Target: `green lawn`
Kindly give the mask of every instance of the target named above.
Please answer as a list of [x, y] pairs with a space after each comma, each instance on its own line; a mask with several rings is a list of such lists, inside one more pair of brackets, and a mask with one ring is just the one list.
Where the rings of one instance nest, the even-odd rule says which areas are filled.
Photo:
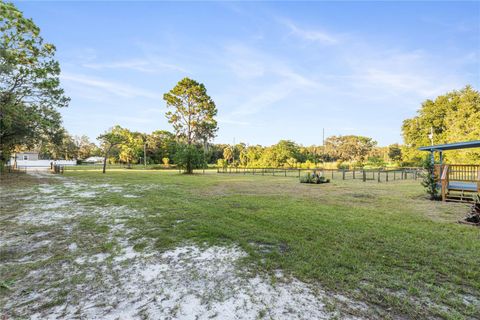
[[[77, 202], [92, 208], [124, 206], [139, 214], [123, 217], [125, 226], [130, 230], [129, 240], [137, 251], [152, 250], [163, 251], [185, 243], [230, 245], [235, 243], [248, 253], [245, 263], [252, 272], [273, 273], [279, 269], [301, 280], [367, 303], [371, 308], [372, 316], [379, 318], [385, 316], [415, 318], [429, 318], [436, 317], [456, 319], [480, 318], [480, 229], [455, 223], [467, 212], [467, 206], [463, 204], [432, 202], [426, 199], [419, 181], [409, 180], [383, 183], [333, 179], [331, 184], [317, 185], [300, 184], [296, 178], [221, 174], [210, 172], [204, 175], [181, 175], [174, 171], [139, 171], [127, 170], [111, 171], [104, 175], [97, 171], [80, 171], [66, 170], [64, 177], [89, 186], [101, 185], [123, 188], [123, 193], [106, 191], [96, 197], [77, 197]], [[110, 226], [85, 218], [79, 225], [100, 239]], [[109, 250], [116, 245], [105, 239], [101, 250]], [[71, 189], [71, 196], [75, 197], [75, 191]], [[127, 198], [125, 192], [133, 196]]]

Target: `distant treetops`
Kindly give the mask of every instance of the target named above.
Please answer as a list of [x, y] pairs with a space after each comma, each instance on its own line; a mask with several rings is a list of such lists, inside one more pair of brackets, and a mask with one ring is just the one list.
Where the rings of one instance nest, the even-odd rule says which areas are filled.
[[[417, 147], [430, 145], [432, 141], [429, 136], [433, 131], [433, 144], [439, 144], [475, 140], [480, 140], [480, 91], [474, 90], [471, 86], [467, 86], [461, 90], [449, 92], [434, 99], [423, 102], [417, 116], [413, 118], [404, 120], [402, 130], [405, 146], [402, 148], [404, 160], [418, 162], [425, 156], [424, 152], [417, 151]], [[450, 161], [457, 163], [480, 163], [480, 151], [476, 149], [463, 150], [446, 152], [444, 156]]]

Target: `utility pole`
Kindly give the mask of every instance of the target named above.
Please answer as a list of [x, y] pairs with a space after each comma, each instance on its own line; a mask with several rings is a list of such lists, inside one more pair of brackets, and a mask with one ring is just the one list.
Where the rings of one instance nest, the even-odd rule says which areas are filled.
[[322, 128], [322, 147], [326, 146], [325, 145], [325, 130], [326, 129]]
[[322, 164], [324, 163], [325, 159], [325, 130], [326, 129], [322, 128], [322, 156], [323, 154], [322, 160]]
[[430, 134], [428, 136], [431, 141], [431, 144], [433, 147], [434, 143], [434, 138], [433, 127], [431, 127]]
[[144, 143], [144, 164], [145, 168], [147, 164], [146, 161], [146, 147], [147, 143], [145, 141]]
[[233, 139], [232, 153], [232, 157], [233, 161], [232, 159], [232, 164], [235, 165], [235, 136]]

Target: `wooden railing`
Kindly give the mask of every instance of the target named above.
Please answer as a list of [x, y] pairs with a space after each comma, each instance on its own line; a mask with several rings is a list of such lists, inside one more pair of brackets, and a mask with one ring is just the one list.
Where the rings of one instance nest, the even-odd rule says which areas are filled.
[[455, 181], [474, 182], [479, 181], [480, 169], [480, 165], [455, 165], [451, 164], [453, 165], [448, 165], [449, 167], [449, 179], [453, 181]]
[[441, 186], [441, 190], [442, 200], [445, 201], [448, 190], [449, 184], [451, 181], [462, 182], [472, 182], [477, 184], [477, 192], [480, 193], [480, 165], [466, 165], [448, 164], [446, 165], [435, 165], [434, 171], [437, 182], [440, 182]]

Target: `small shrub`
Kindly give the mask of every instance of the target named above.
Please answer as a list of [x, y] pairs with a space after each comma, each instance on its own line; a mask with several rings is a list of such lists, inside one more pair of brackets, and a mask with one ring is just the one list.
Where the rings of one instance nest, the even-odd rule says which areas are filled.
[[330, 180], [314, 172], [315, 173], [308, 173], [300, 178], [300, 183], [307, 183], [316, 184], [329, 183], [330, 181]]
[[426, 172], [423, 176], [422, 186], [424, 187], [426, 191], [429, 195], [431, 200], [440, 200], [439, 191], [437, 186], [437, 182], [435, 178], [434, 170], [434, 166], [431, 162], [430, 158], [427, 158], [424, 162], [423, 166], [426, 170]]

